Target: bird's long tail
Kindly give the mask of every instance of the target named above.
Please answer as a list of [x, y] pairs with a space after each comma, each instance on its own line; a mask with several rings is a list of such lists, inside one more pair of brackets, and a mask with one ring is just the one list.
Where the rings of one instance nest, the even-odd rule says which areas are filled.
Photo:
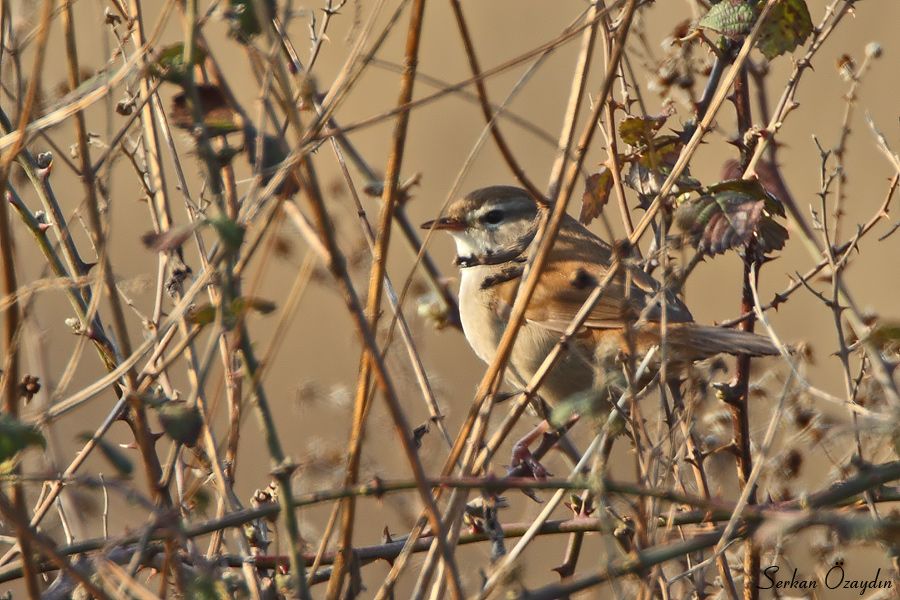
[[691, 356], [694, 360], [698, 360], [710, 357], [720, 353], [737, 354], [747, 354], [753, 356], [778, 355], [779, 351], [768, 337], [748, 332], [733, 329], [711, 326], [700, 325], [695, 323], [686, 323], [668, 327], [667, 336], [669, 344], [683, 356]]

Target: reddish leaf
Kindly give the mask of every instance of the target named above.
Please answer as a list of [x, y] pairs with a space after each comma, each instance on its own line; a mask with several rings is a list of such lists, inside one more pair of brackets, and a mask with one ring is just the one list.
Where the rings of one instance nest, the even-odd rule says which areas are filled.
[[[754, 168], [758, 181], [767, 192], [780, 200], [779, 195], [780, 186], [774, 166], [769, 161], [761, 160]], [[730, 158], [723, 166], [722, 175], [723, 180], [732, 180], [741, 179], [743, 174], [739, 161]]]
[[759, 249], [764, 253], [782, 248], [787, 236], [786, 230], [771, 217], [776, 214], [783, 215], [783, 209], [778, 201], [769, 195], [758, 181], [737, 179], [722, 182], [708, 188], [705, 194], [698, 198], [684, 203], [678, 208], [675, 217], [677, 225], [690, 236], [692, 242], [700, 252], [715, 255], [745, 244], [755, 235], [759, 243]]
[[[237, 114], [231, 107], [222, 91], [215, 85], [198, 85], [196, 89], [200, 104], [200, 111], [208, 136], [219, 136], [238, 131], [240, 127]], [[189, 130], [194, 128], [195, 122], [190, 96], [185, 91], [173, 96], [170, 114], [173, 124], [180, 128]]]

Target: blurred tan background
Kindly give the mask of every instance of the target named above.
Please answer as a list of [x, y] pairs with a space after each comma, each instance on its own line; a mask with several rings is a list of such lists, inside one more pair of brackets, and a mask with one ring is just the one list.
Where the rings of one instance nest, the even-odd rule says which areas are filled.
[[[870, 218], [883, 201], [892, 172], [863, 119], [867, 111], [895, 149], [900, 148], [897, 103], [900, 6], [897, 2], [860, 2], [855, 15], [844, 20], [804, 76], [797, 98], [801, 108], [790, 114], [779, 138], [783, 175], [799, 206], [818, 209], [819, 159], [812, 134], [828, 149], [836, 144], [847, 87], [834, 65], [844, 52], [860, 63], [866, 43], [880, 41], [885, 51], [861, 85], [847, 153], [847, 193], [845, 235]], [[360, 347], [342, 302], [325, 275], [310, 285], [265, 381], [286, 451], [304, 465], [294, 484], [300, 492], [333, 486], [340, 482]], [[484, 122], [476, 104], [451, 94], [412, 113], [402, 178], [423, 175], [407, 211], [415, 224], [437, 215]], [[463, 3], [483, 69], [497, 65], [557, 36], [586, 7], [584, 2], [539, 2], [530, 0]], [[130, 166], [121, 158], [114, 167], [110, 205], [112, 256], [117, 275], [140, 312], [152, 312], [157, 260], [138, 240], [151, 226]], [[452, 330], [435, 331], [416, 314], [414, 297], [405, 305], [452, 434], [464, 417], [483, 369], [460, 333]], [[77, 343], [63, 322], [71, 310], [60, 292], [45, 292], [34, 303], [23, 371], [39, 375], [45, 387], [26, 412], [33, 414], [45, 406]], [[843, 383], [831, 313], [802, 289], [770, 319], [784, 341], [809, 341], [817, 359], [807, 375], [816, 386], [843, 397]], [[876, 242], [894, 221], [886, 221], [863, 240], [846, 278], [860, 306], [886, 318], [900, 319], [900, 235]], [[552, 135], [558, 135], [578, 47], [577, 37], [554, 52], [510, 104], [510, 109]], [[699, 323], [714, 323], [739, 314], [741, 264], [734, 252], [701, 264], [687, 286], [686, 300]], [[454, 83], [470, 75], [447, 2], [427, 2], [419, 73]], [[405, 478], [410, 475], [380, 397], [369, 420], [362, 477]], [[365, 74], [335, 116], [344, 124], [393, 108], [400, 76], [375, 64]], [[354, 255], [363, 246], [354, 210], [328, 146], [314, 157], [344, 251]], [[377, 544], [386, 525], [395, 534], [405, 533], [418, 511], [418, 501], [408, 495], [364, 501], [356, 538], [358, 544]], [[216, 17], [204, 28], [212, 50], [243, 105], [255, 115], [257, 88], [249, 63]], [[76, 433], [95, 429], [116, 400], [109, 391], [62, 419], [53, 429], [50, 456], [62, 469], [78, 447]], [[333, 21], [314, 75], [323, 91], [342, 65], [355, 22], [366, 17], [372, 3], [351, 1]], [[258, 296], [282, 303], [307, 250], [293, 228], [285, 224], [281, 235], [293, 246], [289, 256], [275, 258], [247, 277], [248, 286], [259, 275]], [[254, 417], [248, 409], [241, 439], [236, 491], [243, 501], [268, 484], [268, 460]], [[114, 43], [101, 30], [103, 3], [83, 0], [76, 4], [80, 59], [85, 67], [100, 68]], [[500, 120], [503, 131], [532, 180], [545, 187], [556, 148], [507, 120]], [[658, 43], [691, 14], [690, 2], [659, 2], [642, 11], [640, 24], [657, 59], [663, 54]], [[764, 266], [760, 288], [765, 301], [788, 284], [788, 277], [813, 266], [806, 250], [792, 238], [777, 260]], [[388, 360], [413, 425], [426, 422], [428, 414], [418, 392], [401, 343], [394, 343]], [[462, 182], [462, 190], [515, 181], [489, 139]], [[691, 173], [707, 185], [719, 179], [723, 161], [738, 154], [716, 131], [696, 155]], [[351, 133], [350, 139], [376, 169], [383, 169], [393, 126], [392, 120]], [[16, 241], [22, 283], [43, 275], [43, 263], [30, 237], [20, 227]], [[43, 83], [48, 95], [65, 77], [60, 25], [55, 20]], [[52, 181], [65, 211], [74, 211], [84, 199], [81, 186], [58, 163]], [[535, 544], [522, 561], [554, 566], [563, 560], [564, 537]], [[398, 288], [409, 273], [412, 256], [399, 235], [393, 236], [389, 271]], [[107, 142], [125, 120], [114, 113], [110, 122], [101, 103], [88, 110], [88, 128]], [[822, 455], [805, 465], [796, 492], [819, 489], [832, 466]], [[527, 67], [527, 63], [487, 81], [492, 102], [500, 103]], [[304, 535], [316, 545], [331, 506], [299, 512]], [[103, 372], [93, 352], [84, 353], [68, 394], [85, 386]], [[421, 454], [430, 473], [437, 473], [447, 451], [435, 431], [425, 438]], [[770, 104], [776, 103], [791, 67], [790, 56], [775, 59], [769, 79]], [[513, 506], [501, 515], [504, 522], [529, 521], [541, 507], [510, 492]], [[113, 533], [141, 525], [122, 499], [114, 497], [110, 525]], [[428, 247], [448, 278], [455, 278], [450, 241], [436, 235]], [[406, 14], [377, 57], [387, 61], [402, 61]], [[70, 516], [77, 538], [101, 535], [99, 516], [89, 511]], [[254, 342], [261, 354], [271, 339], [276, 317], [253, 317]], [[308, 55], [308, 20], [301, 15], [288, 30], [303, 59]], [[594, 538], [582, 554], [581, 569], [602, 565], [606, 545]], [[186, 139], [179, 140], [194, 199], [202, 186]], [[224, 434], [221, 372], [213, 372], [206, 391], [220, 405], [217, 434]], [[382, 563], [364, 568], [364, 581], [372, 593], [388, 567]], [[51, 132], [56, 144], [66, 149], [75, 141], [71, 124], [66, 123]], [[761, 439], [770, 403], [752, 407], [755, 438]], [[487, 546], [462, 548], [473, 567], [487, 566]], [[526, 584], [550, 583], [556, 575], [543, 568], [528, 570]], [[632, 38], [633, 65], [640, 74], [652, 61]], [[164, 33], [160, 46], [182, 40], [177, 13]], [[585, 164], [590, 169], [605, 159], [598, 135]], [[726, 103], [717, 122], [726, 133], [733, 129], [733, 108]], [[595, 54], [589, 91], [597, 93], [603, 55]], [[123, 424], [115, 424], [107, 439], [128, 443], [131, 435]], [[650, 114], [660, 111], [660, 98], [641, 83]], [[84, 473], [112, 470], [96, 455], [85, 464]], [[84, 256], [94, 258], [85, 235], [76, 221], [77, 242]], [[358, 290], [367, 286], [368, 261], [355, 268]], [[681, 104], [666, 126], [679, 127], [689, 116]], [[809, 0], [814, 23], [822, 18], [825, 2]], [[568, 472], [555, 456], [546, 463], [557, 476]], [[139, 319], [129, 312], [133, 341], [141, 338]], [[609, 222], [621, 228], [614, 203], [609, 203]], [[377, 215], [379, 201], [365, 198], [371, 219]], [[200, 267], [191, 245], [186, 260], [196, 272]], [[34, 196], [21, 183], [16, 187], [33, 208]], [[763, 362], [757, 371], [785, 369], [780, 363]], [[421, 81], [416, 84], [417, 98], [434, 89]], [[59, 534], [57, 517], [46, 519], [50, 533]], [[175, 374], [184, 396], [189, 393], [187, 379]], [[46, 142], [34, 138], [31, 151], [46, 150]], [[823, 408], [845, 423], [846, 411]], [[156, 9], [147, 5], [147, 23], [155, 23]], [[493, 470], [502, 474], [507, 447]], [[525, 432], [534, 417], [526, 417], [516, 431]], [[579, 184], [571, 204], [576, 211], [582, 189]], [[630, 476], [630, 458], [616, 474]], [[296, 9], [313, 10], [319, 5], [294, 3]], [[21, 15], [31, 15], [32, 3], [23, 3]], [[174, 193], [171, 159], [165, 166]], [[176, 220], [184, 223], [184, 212], [175, 205]], [[166, 105], [173, 86], [162, 87]], [[584, 444], [586, 425], [575, 437]], [[368, 183], [355, 173], [358, 188]], [[478, 576], [469, 569], [470, 586]], [[241, 158], [241, 173], [250, 172]], [[90, 494], [96, 509], [100, 497]], [[801, 546], [795, 558], [805, 560]]]

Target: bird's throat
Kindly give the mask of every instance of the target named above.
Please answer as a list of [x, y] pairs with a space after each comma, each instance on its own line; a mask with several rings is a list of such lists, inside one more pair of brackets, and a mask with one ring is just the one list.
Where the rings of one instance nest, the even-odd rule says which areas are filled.
[[456, 264], [461, 268], [468, 268], [476, 266], [490, 265], [517, 264], [523, 263], [527, 260], [526, 251], [534, 239], [536, 230], [532, 230], [508, 246], [491, 247], [487, 245], [474, 245], [471, 237], [464, 234], [454, 235], [457, 248]]

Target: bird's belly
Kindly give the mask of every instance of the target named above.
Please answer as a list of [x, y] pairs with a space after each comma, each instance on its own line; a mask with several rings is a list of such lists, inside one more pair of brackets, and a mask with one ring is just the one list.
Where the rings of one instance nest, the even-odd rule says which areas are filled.
[[[460, 312], [463, 329], [470, 346], [484, 362], [489, 363], [493, 360], [508, 319], [508, 314], [499, 314], [487, 293], [479, 288], [482, 277], [477, 271], [480, 266], [463, 270], [460, 289]], [[513, 387], [521, 388], [528, 384], [554, 346], [560, 340], [560, 334], [526, 321], [520, 329], [507, 365], [506, 379]], [[574, 394], [590, 388], [593, 382], [594, 370], [591, 365], [592, 349], [575, 346], [564, 354], [545, 378], [538, 392], [548, 403], [555, 404]]]
[[[593, 385], [594, 371], [591, 360], [593, 354], [589, 349], [574, 345], [564, 352], [544, 378], [538, 390], [538, 394], [551, 405], [556, 405], [573, 395], [588, 389]], [[526, 322], [520, 329], [509, 363], [510, 369], [527, 383], [531, 381], [560, 339], [560, 334], [534, 324]]]

